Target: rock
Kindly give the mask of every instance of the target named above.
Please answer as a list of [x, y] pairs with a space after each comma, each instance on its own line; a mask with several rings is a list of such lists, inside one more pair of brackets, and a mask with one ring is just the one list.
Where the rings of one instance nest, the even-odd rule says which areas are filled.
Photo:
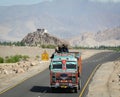
[[21, 63], [19, 62], [16, 64], [21, 65]]
[[0, 74], [2, 74], [2, 68], [0, 68]]
[[112, 82], [115, 82], [115, 80], [112, 80]]
[[24, 68], [28, 66], [27, 64], [23, 64], [24, 65], [20, 66]]
[[3, 72], [3, 74], [7, 74], [8, 76], [9, 72], [8, 71], [4, 69]]
[[56, 45], [64, 43], [61, 41], [63, 40], [61, 40], [58, 38], [51, 35], [44, 29], [36, 29], [38, 30], [32, 33], [28, 33], [28, 35], [23, 38], [21, 42], [26, 44], [27, 45], [31, 45], [29, 46], [35, 45], [33, 46], [44, 45], [54, 45], [58, 44]]
[[30, 65], [30, 66], [34, 66], [38, 64], [36, 62], [32, 62]]
[[22, 68], [18, 68], [16, 71], [16, 73], [24, 73], [25, 72]]
[[72, 46], [76, 46], [89, 47], [93, 47], [97, 46], [95, 47], [102, 46], [119, 46], [120, 42], [120, 27], [117, 27], [113, 28], [112, 29], [110, 28], [106, 30], [97, 32], [97, 33], [88, 32], [86, 33], [81, 33], [79, 37], [79, 35], [76, 37], [74, 37], [71, 39], [69, 41]]

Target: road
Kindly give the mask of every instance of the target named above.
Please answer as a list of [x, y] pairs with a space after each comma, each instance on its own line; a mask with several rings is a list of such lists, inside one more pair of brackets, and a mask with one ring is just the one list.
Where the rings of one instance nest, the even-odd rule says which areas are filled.
[[[54, 93], [52, 93], [50, 88], [49, 85], [49, 70], [47, 69], [39, 74], [38, 74], [35, 76], [25, 81], [11, 89], [1, 94], [0, 97], [85, 97], [88, 91], [86, 86], [86, 88], [85, 88], [86, 82], [87, 82], [89, 77], [97, 65], [110, 61], [114, 61], [115, 60], [119, 57], [120, 57], [120, 53], [114, 52], [103, 52], [105, 53], [100, 53], [93, 56], [85, 60], [84, 59], [82, 65], [83, 63], [82, 78], [82, 86], [81, 90], [78, 91], [78, 93], [73, 93], [69, 91], [63, 90], [59, 90]], [[84, 92], [83, 90], [83, 88], [84, 86], [85, 90]], [[81, 93], [82, 91], [82, 95]]]

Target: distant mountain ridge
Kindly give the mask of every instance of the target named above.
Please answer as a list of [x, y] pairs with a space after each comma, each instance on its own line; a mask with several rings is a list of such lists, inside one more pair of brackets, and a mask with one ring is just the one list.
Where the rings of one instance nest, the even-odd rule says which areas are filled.
[[116, 28], [109, 29], [103, 30], [105, 31], [100, 31], [96, 33], [88, 32], [87, 33], [83, 33], [79, 36], [71, 39], [70, 44], [73, 46], [82, 46], [89, 47], [93, 47], [98, 46], [96, 47], [103, 46], [120, 46], [120, 27], [114, 27]]
[[115, 27], [120, 25], [120, 3], [104, 3], [94, 2], [90, 2], [90, 0], [53, 0], [50, 2], [48, 1], [39, 3], [39, 4], [28, 5], [10, 6], [1, 6], [0, 9], [0, 39], [5, 40], [13, 40], [11, 41], [21, 40], [28, 32], [32, 32], [36, 30], [38, 28], [44, 28], [48, 30], [51, 34], [64, 39], [73, 37], [78, 35], [83, 32], [96, 32], [103, 29]]
[[35, 46], [48, 45], [56, 45], [61, 44], [64, 42], [58, 38], [51, 35], [46, 31], [48, 30], [42, 29], [36, 29], [38, 30], [32, 33], [29, 33], [23, 38], [21, 42], [25, 44], [26, 45], [31, 46]]

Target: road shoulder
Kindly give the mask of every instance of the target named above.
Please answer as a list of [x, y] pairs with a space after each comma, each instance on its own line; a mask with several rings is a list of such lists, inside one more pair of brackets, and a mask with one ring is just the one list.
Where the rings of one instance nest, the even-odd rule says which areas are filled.
[[90, 84], [89, 85], [89, 89], [88, 89], [89, 91], [87, 95], [87, 97], [119, 97], [120, 95], [120, 87], [119, 89], [120, 85], [120, 81], [118, 75], [119, 73], [120, 75], [120, 59], [117, 60], [112, 62], [108, 62], [104, 64], [102, 64], [98, 70], [96, 72]]

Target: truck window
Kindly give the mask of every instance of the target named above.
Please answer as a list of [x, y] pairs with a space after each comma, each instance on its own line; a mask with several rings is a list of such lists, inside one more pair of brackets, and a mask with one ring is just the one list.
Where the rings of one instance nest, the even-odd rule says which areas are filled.
[[76, 69], [76, 65], [74, 64], [66, 64], [66, 68], [69, 69]]
[[53, 69], [62, 69], [62, 64], [53, 64]]

